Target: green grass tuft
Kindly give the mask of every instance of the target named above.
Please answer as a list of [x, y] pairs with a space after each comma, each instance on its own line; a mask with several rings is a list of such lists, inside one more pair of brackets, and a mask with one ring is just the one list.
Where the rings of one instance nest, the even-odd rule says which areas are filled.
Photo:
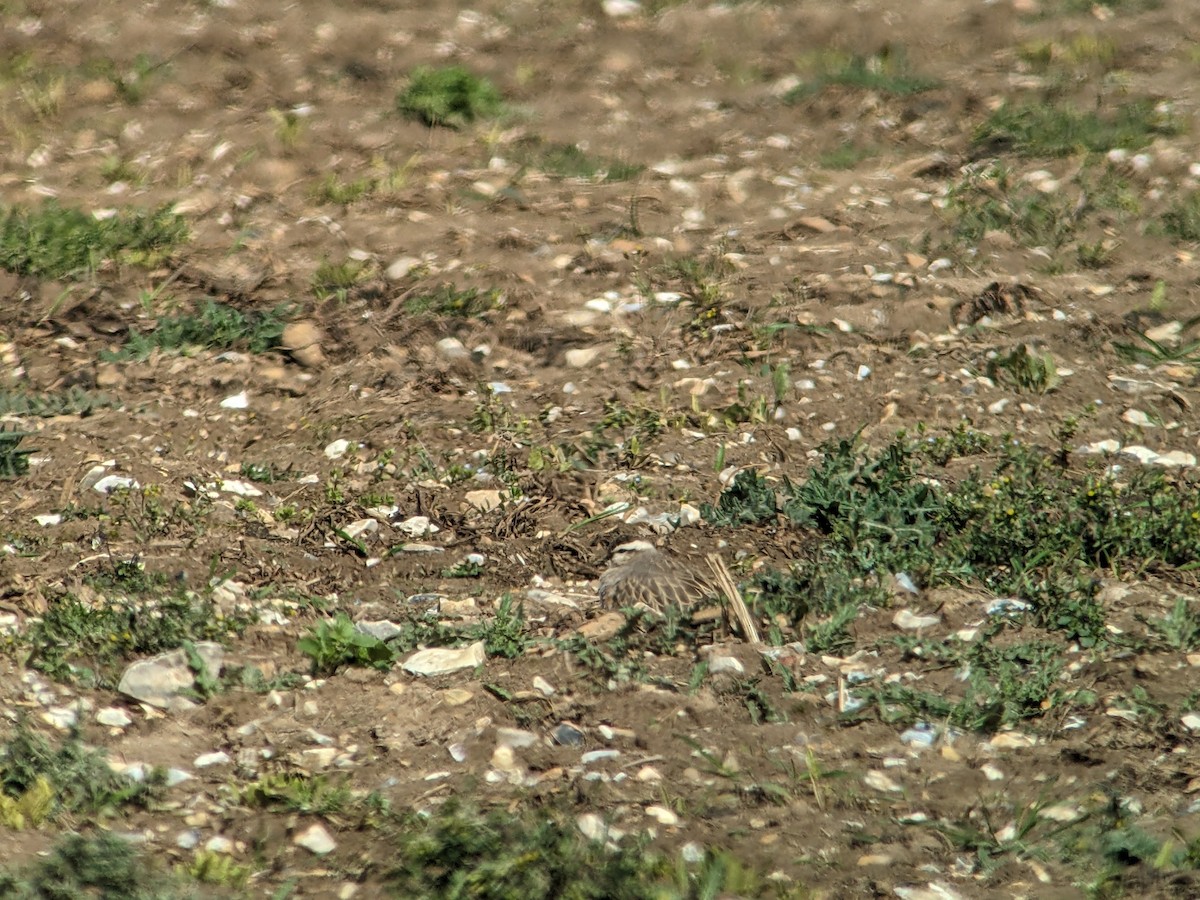
[[188, 231], [185, 221], [165, 207], [154, 211], [126, 209], [109, 218], [100, 219], [77, 208], [62, 207], [51, 201], [36, 209], [14, 206], [0, 210], [0, 268], [22, 275], [44, 278], [81, 278], [94, 271], [106, 260], [145, 266], [157, 264], [174, 248], [188, 239]]
[[499, 114], [503, 106], [501, 95], [491, 82], [458, 65], [438, 68], [420, 67], [412, 72], [408, 86], [398, 95], [396, 102], [399, 111], [430, 126], [462, 127], [479, 119], [492, 118]]
[[103, 354], [104, 358], [111, 360], [146, 359], [154, 350], [179, 352], [191, 348], [241, 348], [253, 353], [262, 353], [280, 346], [281, 337], [292, 309], [286, 303], [264, 312], [244, 312], [226, 304], [207, 299], [196, 313], [160, 316], [153, 331], [143, 334], [132, 328], [125, 344], [119, 351]]
[[995, 111], [976, 130], [973, 140], [976, 145], [993, 149], [1009, 148], [1022, 156], [1061, 157], [1084, 151], [1103, 152], [1116, 148], [1139, 149], [1148, 145], [1157, 136], [1178, 133], [1178, 126], [1168, 113], [1163, 112], [1151, 101], [1139, 100], [1121, 105], [1117, 110], [1103, 113], [1091, 110], [1081, 111], [1060, 104], [1046, 103], [1005, 104]]

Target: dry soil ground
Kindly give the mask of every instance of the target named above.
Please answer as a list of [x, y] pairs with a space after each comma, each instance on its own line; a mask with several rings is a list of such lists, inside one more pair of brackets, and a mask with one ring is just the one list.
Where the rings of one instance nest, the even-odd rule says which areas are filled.
[[[1064, 420], [1080, 417], [1070, 448], [1110, 439], [1187, 459], [1195, 450], [1196, 178], [1200, 27], [1188, 0], [847, 2], [655, 3], [627, 10], [594, 2], [146, 2], [0, 2], [0, 203], [28, 208], [174, 209], [191, 235], [155, 258], [100, 254], [84, 272], [37, 272], [8, 256], [0, 281], [7, 423], [28, 433], [29, 471], [0, 483], [0, 603], [13, 637], [0, 669], [5, 722], [66, 740], [48, 721], [80, 701], [81, 738], [115, 760], [182, 769], [193, 775], [150, 809], [120, 805], [103, 827], [139, 837], [160, 862], [187, 867], [205, 847], [234, 858], [249, 895], [379, 896], [395, 853], [394, 829], [362, 817], [238, 799], [237, 790], [271, 775], [320, 775], [400, 811], [434, 809], [451, 795], [511, 809], [555, 801], [633, 833], [652, 828], [659, 849], [723, 848], [782, 888], [816, 896], [1197, 896], [1197, 743], [1190, 729], [1196, 633], [1137, 644], [1085, 641], [1042, 620], [1010, 631], [1049, 640], [1067, 665], [1038, 710], [971, 728], [847, 702], [857, 680], [960, 693], [964, 667], [928, 652], [987, 626], [992, 591], [969, 576], [861, 607], [838, 641], [806, 647], [828, 620], [763, 614], [751, 582], [804, 556], [816, 532], [780, 517], [732, 528], [688, 517], [750, 468], [777, 489], [804, 482], [824, 441], [855, 436], [878, 450], [901, 429], [945, 436], [960, 425], [1055, 450]], [[66, 631], [47, 638], [38, 623], [69, 599], [91, 610], [173, 596], [256, 621], [226, 640], [228, 666], [257, 666], [273, 692], [221, 686], [191, 711], [159, 713], [115, 692], [115, 678], [148, 644], [96, 663]], [[793, 646], [770, 662], [725, 625], [606, 634], [589, 587], [618, 542], [646, 536], [699, 565], [714, 551], [732, 568], [771, 643]], [[426, 616], [483, 634], [505, 594], [523, 608], [508, 645], [492, 629], [484, 666], [434, 677], [342, 665], [313, 682], [296, 638], [340, 610], [356, 621]], [[209, 301], [253, 315], [279, 307], [311, 352], [187, 346], [121, 354], [130, 340]], [[1159, 635], [1140, 623], [1182, 604], [1179, 622], [1191, 623], [1193, 580], [1182, 561], [1115, 560], [1094, 569], [1108, 633]], [[433, 128], [396, 106], [417, 67], [454, 65], [491, 80], [504, 100], [494, 116]], [[89, 816], [64, 817], [0, 836], [10, 865], [29, 862]], [[292, 841], [319, 822], [337, 846], [319, 858]], [[497, 754], [507, 727], [530, 731], [536, 742]], [[98, 493], [100, 474], [132, 477], [135, 490]], [[563, 721], [583, 732], [582, 747], [548, 740]], [[743, 672], [706, 672], [702, 661], [733, 656]], [[100, 725], [96, 710], [124, 708], [130, 725]], [[914, 719], [928, 721], [932, 744], [902, 734]], [[612, 748], [621, 755], [583, 765], [581, 752]], [[198, 769], [196, 758], [218, 750], [232, 762]], [[1184, 464], [1162, 490], [1190, 485]]]

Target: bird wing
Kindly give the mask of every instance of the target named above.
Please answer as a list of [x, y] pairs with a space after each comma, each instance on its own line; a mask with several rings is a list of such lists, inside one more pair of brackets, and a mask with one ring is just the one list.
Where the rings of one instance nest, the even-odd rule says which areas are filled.
[[652, 557], [608, 570], [600, 578], [597, 591], [603, 605], [610, 607], [624, 607], [642, 604], [660, 612], [668, 606], [686, 607], [717, 593], [710, 584], [690, 573], [683, 572], [666, 561]]

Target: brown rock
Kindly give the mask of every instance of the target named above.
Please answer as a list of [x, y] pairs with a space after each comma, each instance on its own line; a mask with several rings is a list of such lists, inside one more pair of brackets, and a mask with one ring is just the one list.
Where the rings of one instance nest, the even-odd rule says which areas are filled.
[[589, 640], [602, 641], [610, 640], [622, 631], [626, 624], [625, 616], [618, 612], [609, 612], [587, 622], [576, 630], [577, 634]]
[[300, 320], [291, 323], [284, 329], [281, 340], [282, 345], [298, 363], [306, 367], [314, 368], [323, 364], [325, 359], [321, 346], [324, 336], [319, 326], [309, 320]]

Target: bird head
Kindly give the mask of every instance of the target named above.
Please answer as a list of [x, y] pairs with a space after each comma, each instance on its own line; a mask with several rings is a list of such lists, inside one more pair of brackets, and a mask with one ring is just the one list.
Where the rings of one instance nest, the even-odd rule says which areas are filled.
[[651, 542], [644, 540], [635, 540], [616, 546], [611, 553], [611, 563], [615, 566], [625, 565], [646, 554], [653, 554], [659, 552]]

